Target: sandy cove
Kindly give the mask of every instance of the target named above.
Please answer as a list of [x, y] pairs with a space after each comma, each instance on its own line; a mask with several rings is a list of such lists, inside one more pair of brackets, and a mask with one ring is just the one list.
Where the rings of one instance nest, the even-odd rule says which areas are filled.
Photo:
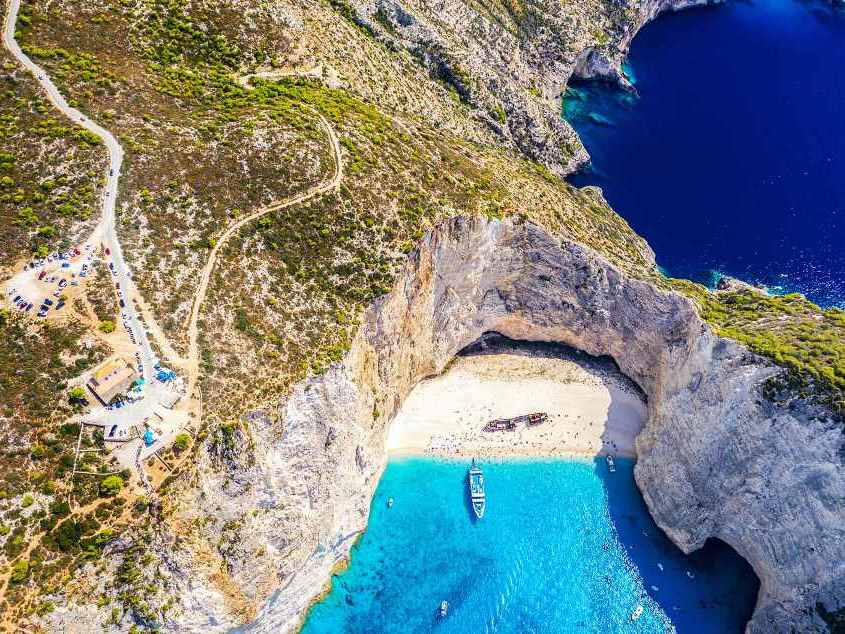
[[[388, 455], [426, 455], [467, 458], [478, 457], [591, 457], [608, 453], [635, 458], [634, 441], [646, 418], [646, 404], [638, 389], [608, 361], [592, 358], [568, 349], [536, 348], [498, 349], [456, 358], [448, 370], [439, 376], [422, 382], [411, 392], [392, 424], [387, 439]], [[491, 419], [512, 417], [533, 412], [546, 412], [550, 420], [532, 429], [520, 424], [515, 431], [483, 432], [482, 428]]]

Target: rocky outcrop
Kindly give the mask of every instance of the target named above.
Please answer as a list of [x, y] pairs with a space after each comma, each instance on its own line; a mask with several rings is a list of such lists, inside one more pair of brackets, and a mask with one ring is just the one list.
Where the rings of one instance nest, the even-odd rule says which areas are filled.
[[621, 67], [631, 41], [642, 26], [663, 11], [704, 4], [710, 0], [626, 0], [620, 3], [591, 0], [569, 3], [545, 0], [481, 4], [464, 0], [348, 0], [355, 21], [390, 47], [409, 51], [437, 79], [452, 87], [459, 99], [503, 138], [528, 156], [564, 176], [588, 161], [589, 156], [571, 126], [561, 118], [560, 97], [572, 76], [615, 81], [629, 86]]
[[[698, 549], [711, 536], [725, 541], [750, 562], [762, 582], [750, 632], [825, 631], [821, 615], [833, 613], [845, 604], [845, 477], [842, 470], [843, 440], [841, 430], [822, 417], [776, 407], [761, 396], [760, 384], [779, 370], [737, 344], [713, 335], [686, 298], [626, 276], [584, 246], [559, 241], [528, 222], [457, 218], [428, 233], [408, 261], [391, 293], [369, 308], [348, 356], [324, 375], [299, 384], [282, 409], [280, 423], [246, 421], [252, 449], [243, 448], [249, 476], [227, 490], [213, 464], [205, 464], [201, 498], [205, 509], [233, 509], [250, 523], [243, 537], [248, 546], [226, 559], [234, 581], [258, 601], [272, 581], [278, 587], [249, 628], [258, 632], [294, 629], [308, 603], [320, 592], [332, 568], [347, 556], [356, 535], [364, 529], [371, 496], [385, 462], [384, 441], [391, 418], [416, 382], [442, 371], [457, 352], [490, 330], [514, 339], [561, 342], [595, 355], [612, 355], [622, 371], [642, 388], [649, 400], [649, 418], [637, 442], [636, 480], [656, 521], [683, 551]], [[202, 625], [209, 629], [233, 617], [217, 604], [192, 610], [207, 617]]]
[[633, 2], [629, 4], [625, 19], [619, 21], [619, 29], [612, 41], [599, 46], [589, 46], [582, 50], [576, 61], [573, 75], [580, 79], [602, 80], [616, 83], [625, 88], [634, 89], [622, 69], [622, 65], [627, 55], [632, 41], [641, 28], [662, 13], [669, 11], [674, 11], [720, 3], [725, 0], [646, 0], [641, 2]]

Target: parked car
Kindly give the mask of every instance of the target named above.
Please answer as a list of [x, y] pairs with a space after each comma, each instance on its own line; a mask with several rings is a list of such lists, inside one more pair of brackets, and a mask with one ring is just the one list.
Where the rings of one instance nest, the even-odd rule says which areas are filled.
[[106, 255], [110, 255], [111, 252], [109, 248], [105, 248], [105, 253]]
[[53, 301], [48, 298], [45, 298], [43, 302], [45, 304], [49, 306], [53, 304]]
[[45, 318], [47, 314], [46, 311], [47, 310], [43, 308], [39, 311], [38, 316], [38, 317], [43, 318]]
[[65, 304], [65, 302], [63, 301], [59, 301], [55, 308], [55, 310], [61, 310], [61, 309]]
[[121, 308], [125, 307], [125, 303], [123, 299], [120, 299], [119, 304]]
[[70, 267], [70, 263], [68, 262], [63, 262], [62, 264], [62, 268], [68, 268]]
[[38, 276], [38, 280], [43, 280], [43, 279], [46, 275], [46, 271], [42, 270], [39, 274]]
[[20, 295], [16, 295], [13, 300], [13, 303], [17, 303], [21, 298], [21, 296]]
[[72, 280], [74, 281], [71, 281], [71, 285], [74, 286], [78, 286], [79, 284], [80, 283], [76, 280]]
[[34, 304], [30, 303], [26, 306], [25, 310], [28, 311], [30, 311], [32, 309], [33, 305]]

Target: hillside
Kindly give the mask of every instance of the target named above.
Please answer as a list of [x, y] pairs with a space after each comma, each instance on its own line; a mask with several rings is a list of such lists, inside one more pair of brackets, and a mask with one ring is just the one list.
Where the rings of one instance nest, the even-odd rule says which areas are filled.
[[[770, 298], [744, 288], [716, 292], [659, 274], [650, 248], [593, 188], [576, 189], [560, 178], [588, 159], [574, 131], [560, 118], [558, 97], [572, 76], [624, 79], [619, 68], [628, 41], [663, 3], [506, 1], [490, 3], [450, 0], [446, 3], [341, 0], [267, 3], [165, 0], [120, 3], [34, 0], [21, 6], [15, 36], [26, 54], [49, 74], [69, 103], [114, 134], [126, 154], [119, 180], [115, 225], [133, 284], [121, 290], [138, 307], [156, 353], [188, 386], [173, 418], [188, 421], [157, 455], [166, 468], [118, 457], [99, 433], [77, 423], [92, 410], [68, 393], [92, 367], [112, 353], [131, 355], [134, 343], [118, 325], [124, 298], [112, 289], [106, 245], [91, 242], [98, 259], [61, 316], [40, 320], [11, 306], [0, 313], [4, 457], [0, 519], [5, 621], [57, 629], [93, 618], [103, 629], [182, 627], [207, 613], [232, 625], [253, 619], [276, 585], [295, 571], [318, 541], [315, 516], [301, 504], [326, 483], [293, 477], [274, 493], [272, 512], [240, 495], [257, 495], [250, 480], [290, 428], [284, 412], [309, 379], [333, 373], [361, 335], [366, 316], [390, 292], [427, 237], [456, 215], [535, 226], [561, 244], [579, 244], [621, 275], [682, 301], [672, 290], [689, 297], [716, 334], [739, 342], [788, 371], [770, 379], [765, 396], [784, 410], [810, 404], [820, 421], [845, 412], [845, 319], [840, 309], [823, 310], [798, 297]], [[108, 163], [102, 141], [66, 119], [41, 96], [37, 81], [3, 51], [1, 176], [4, 235], [0, 261], [9, 279], [31, 259], [80, 244], [97, 228]], [[369, 403], [370, 418], [383, 422], [396, 403]], [[174, 595], [186, 576], [197, 575], [195, 596]], [[292, 533], [262, 541], [272, 526], [283, 526]], [[90, 478], [76, 474], [79, 455], [89, 463]], [[122, 480], [116, 491], [103, 483], [118, 473]]]

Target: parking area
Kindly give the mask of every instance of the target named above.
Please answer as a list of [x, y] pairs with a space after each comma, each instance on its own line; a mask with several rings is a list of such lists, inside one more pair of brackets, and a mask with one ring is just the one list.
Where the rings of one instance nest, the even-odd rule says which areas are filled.
[[95, 248], [91, 242], [60, 252], [54, 252], [43, 258], [34, 259], [26, 263], [19, 272], [6, 283], [5, 296], [12, 308], [43, 318], [60, 315], [68, 300], [78, 292], [78, 288], [90, 272], [92, 263], [96, 259]]

